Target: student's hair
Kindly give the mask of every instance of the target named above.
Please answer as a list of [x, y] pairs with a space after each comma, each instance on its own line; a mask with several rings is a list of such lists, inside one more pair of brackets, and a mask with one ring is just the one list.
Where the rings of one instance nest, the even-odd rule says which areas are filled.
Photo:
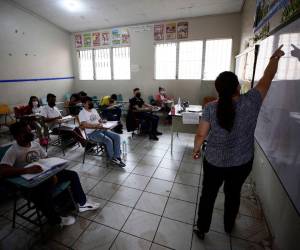
[[33, 99], [36, 99], [38, 103], [38, 107], [40, 107], [40, 103], [39, 99], [35, 96], [31, 96], [29, 100], [28, 105], [31, 107], [33, 107]]
[[220, 126], [230, 132], [234, 124], [235, 116], [235, 109], [232, 98], [236, 92], [239, 84], [239, 82], [237, 76], [232, 72], [226, 71], [221, 73], [220, 73], [216, 80], [215, 81], [215, 86], [219, 96], [217, 107], [217, 119]]
[[12, 134], [13, 137], [15, 137], [21, 133], [23, 133], [24, 129], [25, 128], [29, 125], [24, 121], [19, 121], [15, 123], [11, 125], [10, 125], [9, 129], [11, 134]]
[[87, 93], [83, 91], [81, 91], [78, 93], [80, 97], [86, 97], [87, 95]]
[[159, 93], [162, 89], [163, 90], [165, 89], [163, 87], [159, 87]]
[[117, 99], [117, 95], [115, 94], [113, 94], [109, 97], [112, 99], [116, 101]]
[[52, 98], [56, 98], [56, 96], [54, 94], [50, 93], [48, 93], [47, 96], [47, 101], [48, 101]]
[[83, 104], [84, 104], [89, 101], [91, 101], [92, 103], [93, 99], [92, 98], [88, 96], [84, 96], [81, 101]]
[[137, 88], [135, 88], [134, 87], [133, 92], [139, 91], [141, 89]]
[[75, 93], [70, 96], [70, 100], [73, 98], [77, 99], [75, 100], [80, 100], [80, 95], [76, 93]]

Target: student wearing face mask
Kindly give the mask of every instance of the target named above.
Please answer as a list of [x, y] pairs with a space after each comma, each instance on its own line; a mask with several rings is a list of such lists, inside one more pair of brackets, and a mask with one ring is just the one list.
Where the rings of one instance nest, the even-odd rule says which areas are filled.
[[165, 88], [161, 87], [159, 87], [159, 91], [155, 96], [155, 100], [158, 106], [162, 108], [162, 111], [166, 113], [166, 122], [170, 124], [172, 119], [171, 116], [168, 115], [171, 109], [171, 106], [173, 102], [173, 99], [167, 95]]
[[[38, 161], [39, 159], [48, 157], [46, 153], [39, 144], [33, 141], [34, 137], [29, 126], [24, 122], [18, 122], [10, 126], [10, 131], [16, 141], [7, 151], [1, 161], [0, 166], [0, 179], [26, 174], [40, 173], [42, 170], [40, 166], [36, 165], [27, 168], [23, 168], [29, 164]], [[53, 202], [51, 194], [53, 189], [56, 185], [69, 180], [72, 194], [75, 202], [78, 203], [80, 213], [89, 210], [95, 210], [99, 208], [99, 203], [88, 202], [81, 185], [78, 174], [74, 171], [65, 169], [55, 175], [56, 176], [47, 180], [35, 187], [31, 189], [31, 200], [43, 213], [47, 217], [48, 221], [51, 225], [58, 225], [65, 226], [75, 224], [75, 218], [72, 216], [63, 217], [55, 211], [55, 205]]]
[[134, 117], [136, 117], [141, 120], [145, 120], [147, 125], [149, 125], [148, 131], [150, 140], [159, 140], [157, 136], [162, 135], [162, 133], [157, 131], [159, 121], [159, 117], [158, 116], [151, 113], [153, 110], [153, 106], [149, 104], [146, 104], [142, 98], [141, 97], [141, 93], [139, 88], [135, 88], [133, 91], [134, 95], [134, 97], [129, 100], [129, 111], [127, 119], [127, 129], [128, 131], [132, 131], [132, 124], [134, 124], [134, 120], [133, 122]]
[[28, 105], [30, 107], [32, 115], [33, 114], [40, 114], [42, 109], [40, 105], [40, 103], [37, 97], [35, 96], [31, 96], [29, 100]]
[[125, 163], [121, 160], [120, 139], [120, 135], [112, 131], [104, 130], [102, 125], [105, 121], [102, 120], [97, 111], [94, 107], [91, 97], [86, 97], [82, 99], [83, 108], [79, 114], [79, 119], [81, 127], [85, 128], [86, 133], [88, 138], [93, 141], [101, 143], [105, 145], [108, 157], [112, 163], [117, 165], [121, 167], [125, 167]]

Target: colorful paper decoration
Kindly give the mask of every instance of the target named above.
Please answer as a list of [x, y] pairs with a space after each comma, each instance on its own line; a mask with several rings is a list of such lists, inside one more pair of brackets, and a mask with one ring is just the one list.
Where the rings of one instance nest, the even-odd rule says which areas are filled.
[[83, 43], [85, 48], [93, 46], [92, 45], [92, 40], [91, 33], [84, 33], [83, 36]]
[[75, 34], [75, 48], [81, 48], [83, 45], [82, 35], [80, 34]]
[[102, 32], [101, 35], [101, 45], [104, 46], [110, 45], [110, 32]]

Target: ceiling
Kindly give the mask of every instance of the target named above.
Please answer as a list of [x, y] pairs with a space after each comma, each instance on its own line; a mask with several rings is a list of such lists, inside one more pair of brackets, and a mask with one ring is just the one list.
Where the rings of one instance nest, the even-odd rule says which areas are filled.
[[133, 25], [158, 21], [184, 18], [229, 13], [240, 12], [243, 4], [244, 0], [10, 0], [10, 2], [14, 2], [27, 10], [44, 18], [62, 28], [71, 32], [108, 28], [122, 26]]

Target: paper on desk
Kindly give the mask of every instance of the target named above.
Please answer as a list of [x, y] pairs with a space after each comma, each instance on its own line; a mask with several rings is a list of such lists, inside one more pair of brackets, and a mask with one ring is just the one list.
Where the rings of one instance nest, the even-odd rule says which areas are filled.
[[182, 114], [182, 118], [183, 124], [199, 124], [199, 113], [191, 112], [183, 112]]
[[107, 129], [111, 129], [115, 128], [118, 124], [118, 121], [108, 121], [102, 124], [103, 128]]

